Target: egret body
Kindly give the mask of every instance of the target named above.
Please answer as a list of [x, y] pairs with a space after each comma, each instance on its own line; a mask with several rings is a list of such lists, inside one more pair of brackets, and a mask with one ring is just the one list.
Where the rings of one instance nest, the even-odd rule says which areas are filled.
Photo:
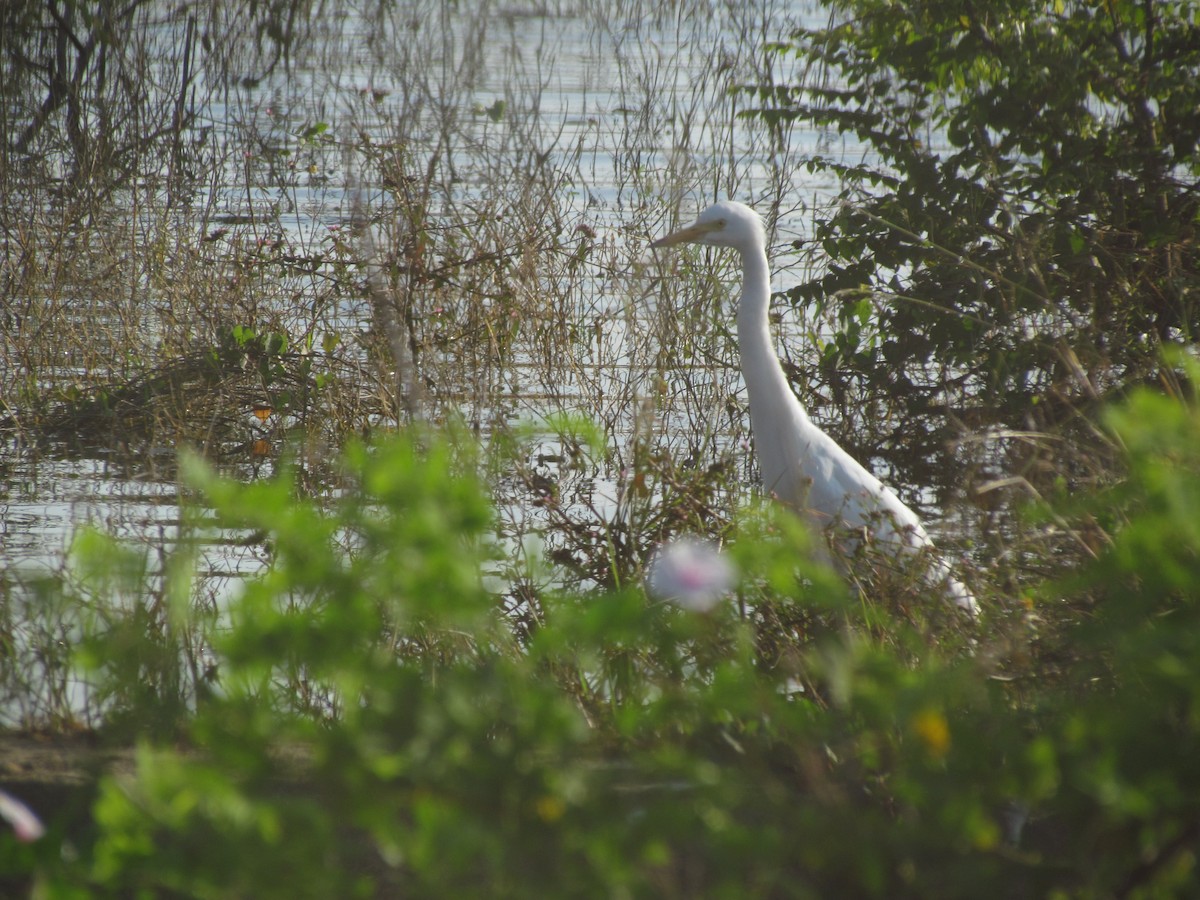
[[[736, 315], [740, 360], [748, 394], [753, 437], [765, 490], [812, 521], [820, 529], [870, 530], [879, 546], [894, 553], [915, 553], [933, 545], [916, 514], [810, 419], [803, 405], [792, 391], [774, 349], [769, 329], [770, 284], [765, 229], [761, 218], [746, 205], [728, 200], [709, 207], [690, 225], [651, 243], [653, 248], [689, 243], [731, 248], [739, 252], [743, 268], [742, 294]], [[969, 590], [952, 576], [943, 558], [930, 554], [928, 581], [959, 606], [974, 615], [978, 604]]]

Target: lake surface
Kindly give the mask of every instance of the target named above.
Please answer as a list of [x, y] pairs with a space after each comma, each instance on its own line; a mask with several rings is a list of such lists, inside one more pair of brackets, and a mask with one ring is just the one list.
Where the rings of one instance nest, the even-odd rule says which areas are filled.
[[[743, 5], [691, 4], [669, 11], [650, 3], [560, 5], [555, 9], [488, 4], [405, 4], [394, 18], [372, 21], [351, 10], [315, 24], [305, 52], [256, 83], [238, 83], [238, 72], [204, 68], [192, 94], [208, 101], [194, 111], [193, 140], [222, 146], [216, 180], [200, 188], [190, 202], [205, 215], [182, 226], [206, 229], [205, 237], [246, 226], [241, 238], [286, 242], [297, 254], [318, 253], [347, 221], [355, 185], [375, 212], [388, 215], [368, 166], [352, 158], [342, 135], [371, 136], [380, 144], [409, 140], [432, 158], [444, 130], [444, 164], [454, 170], [453, 202], [463, 204], [506, 190], [535, 152], [553, 166], [559, 217], [595, 233], [607, 256], [574, 286], [571, 325], [591, 328], [595, 340], [581, 342], [591, 353], [548, 375], [544, 362], [519, 351], [483, 394], [467, 373], [456, 387], [465, 404], [500, 402], [501, 409], [468, 409], [475, 421], [533, 419], [574, 399], [581, 410], [598, 412], [617, 433], [632, 431], [632, 421], [619, 422], [624, 406], [597, 406], [595, 395], [635, 394], [647, 362], [636, 333], [655, 312], [648, 287], [661, 274], [641, 243], [671, 227], [670, 209], [645, 209], [653, 194], [668, 197], [681, 219], [721, 193], [751, 201], [788, 194], [793, 207], [781, 209], [781, 242], [804, 231], [803, 207], [832, 186], [805, 182], [784, 167], [816, 149], [821, 136], [797, 132], [783, 157], [752, 124], [735, 119], [736, 100], [727, 89], [763, 73], [765, 41], [779, 39], [814, 13], [810, 3], [761, 2]], [[130, 537], [150, 537], [172, 519], [173, 445], [163, 444], [132, 457], [115, 446], [85, 460], [20, 446], [14, 439], [5, 453], [1, 563], [56, 560], [81, 522], [96, 523]], [[354, 297], [321, 322], [330, 329], [359, 324], [370, 315]], [[183, 23], [168, 16], [157, 25], [156, 42], [180, 42]], [[281, 319], [293, 334], [313, 330], [300, 303]], [[777, 255], [781, 288], [794, 261]], [[328, 142], [302, 138], [319, 125]], [[718, 370], [720, 391], [732, 383]], [[101, 374], [81, 368], [79, 380]], [[280, 168], [298, 175], [275, 180]]]
[[[407, 3], [384, 9], [344, 6], [273, 44], [241, 19], [199, 21], [167, 2], [137, 13], [124, 64], [141, 66], [144, 93], [84, 110], [84, 137], [67, 142], [53, 119], [30, 140], [29, 158], [40, 174], [9, 194], [10, 213], [23, 203], [30, 233], [5, 243], [5, 280], [10, 292], [3, 359], [9, 421], [0, 455], [0, 568], [9, 591], [62, 567], [80, 525], [93, 525], [158, 557], [181, 533], [176, 450], [196, 443], [223, 470], [246, 480], [271, 474], [282, 452], [297, 453], [319, 473], [342, 435], [394, 425], [408, 416], [461, 421], [484, 439], [525, 422], [529, 453], [520, 473], [498, 479], [499, 539], [518, 552], [562, 549], [530, 484], [555, 484], [569, 513], [602, 526], [630, 514], [628, 473], [645, 446], [694, 466], [727, 464], [747, 492], [755, 477], [727, 292], [737, 275], [719, 254], [699, 274], [679, 255], [655, 259], [647, 244], [721, 196], [753, 203], [774, 222], [775, 288], [785, 290], [820, 265], [802, 239], [812, 211], [838, 187], [801, 165], [812, 154], [858, 158], [861, 150], [800, 126], [775, 134], [740, 114], [751, 102], [737, 85], [802, 80], [802, 62], [764, 52], [800, 24], [819, 25], [811, 2], [677, 4], [614, 0], [600, 4]], [[39, 439], [20, 399], [32, 391], [76, 413], [98, 388], [115, 404], [146, 396], [157, 410], [80, 442], [68, 417], [50, 440]], [[207, 598], [218, 603], [266, 558], [253, 544], [215, 536], [198, 563]], [[582, 465], [558, 429], [536, 424], [566, 413], [600, 425], [608, 448]], [[825, 323], [780, 308], [780, 350], [790, 362], [816, 351]], [[111, 170], [83, 172], [79, 147], [107, 151], [135, 174], [100, 190]], [[138, 144], [134, 110], [161, 115], [163, 142]], [[389, 341], [384, 293], [396, 295], [407, 350]], [[23, 105], [10, 97], [10, 112], [36, 107], [39, 87], [33, 82]], [[82, 183], [92, 192], [88, 206], [64, 198]], [[204, 345], [226, 370], [205, 369]]]

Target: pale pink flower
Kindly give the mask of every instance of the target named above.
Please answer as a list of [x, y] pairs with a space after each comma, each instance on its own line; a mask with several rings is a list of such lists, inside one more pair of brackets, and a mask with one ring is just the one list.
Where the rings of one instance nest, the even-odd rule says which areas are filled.
[[18, 840], [27, 843], [38, 839], [44, 835], [45, 829], [38, 817], [22, 802], [4, 791], [0, 791], [0, 816], [10, 823]]
[[669, 600], [686, 609], [698, 612], [709, 612], [734, 586], [736, 575], [734, 566], [711, 541], [684, 535], [659, 548], [649, 567], [647, 589], [653, 595], [661, 599]]

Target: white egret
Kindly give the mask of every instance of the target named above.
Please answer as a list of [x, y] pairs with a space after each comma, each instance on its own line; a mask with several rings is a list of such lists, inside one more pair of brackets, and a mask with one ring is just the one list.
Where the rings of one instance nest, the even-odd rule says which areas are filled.
[[731, 248], [739, 252], [743, 267], [743, 289], [737, 312], [737, 331], [741, 364], [749, 398], [751, 426], [765, 490], [812, 521], [820, 530], [832, 527], [852, 531], [869, 530], [878, 546], [896, 556], [928, 551], [928, 583], [966, 611], [976, 615], [979, 606], [971, 592], [952, 575], [944, 559], [926, 549], [933, 545], [916, 514], [811, 420], [801, 402], [792, 391], [772, 345], [768, 317], [770, 290], [765, 228], [760, 217], [745, 204], [729, 201], [711, 205], [690, 225], [651, 243], [654, 248], [689, 243]]

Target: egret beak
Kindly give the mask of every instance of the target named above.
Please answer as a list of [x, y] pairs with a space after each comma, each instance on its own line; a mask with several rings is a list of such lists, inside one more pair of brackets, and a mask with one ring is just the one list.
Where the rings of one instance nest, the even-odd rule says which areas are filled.
[[705, 235], [723, 229], [725, 222], [720, 220], [702, 223], [698, 222], [684, 228], [680, 229], [652, 242], [649, 246], [656, 248], [676, 245], [681, 243], [697, 241]]

